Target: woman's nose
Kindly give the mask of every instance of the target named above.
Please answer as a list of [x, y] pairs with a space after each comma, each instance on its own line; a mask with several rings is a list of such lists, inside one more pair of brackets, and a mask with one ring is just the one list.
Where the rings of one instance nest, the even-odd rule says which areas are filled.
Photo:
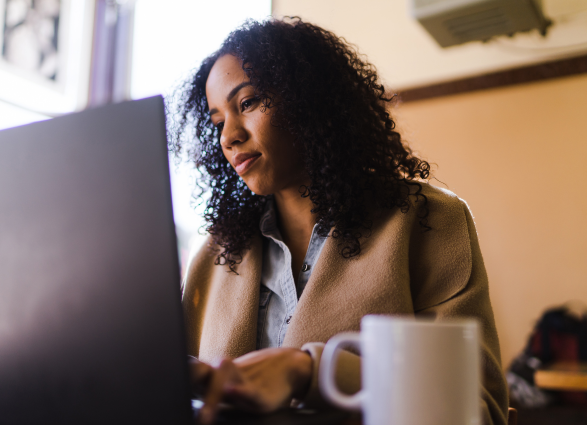
[[247, 133], [241, 124], [238, 120], [227, 120], [224, 124], [222, 131], [220, 142], [224, 149], [231, 149], [235, 145], [240, 143], [244, 143], [248, 138]]

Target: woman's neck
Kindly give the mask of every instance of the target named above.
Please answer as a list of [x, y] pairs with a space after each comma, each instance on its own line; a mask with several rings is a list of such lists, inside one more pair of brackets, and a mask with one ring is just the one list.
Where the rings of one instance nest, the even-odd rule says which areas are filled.
[[308, 197], [302, 197], [298, 189], [284, 190], [274, 194], [275, 205], [277, 213], [277, 220], [279, 229], [284, 242], [291, 252], [292, 258], [292, 270], [295, 282], [303, 263], [311, 237], [314, 225], [316, 224], [316, 216], [310, 212], [314, 205]]
[[306, 240], [309, 242], [313, 228], [316, 223], [315, 215], [311, 213], [313, 205], [309, 197], [301, 197], [299, 189], [287, 189], [274, 194], [275, 207], [276, 207], [279, 229], [285, 242], [289, 241]]

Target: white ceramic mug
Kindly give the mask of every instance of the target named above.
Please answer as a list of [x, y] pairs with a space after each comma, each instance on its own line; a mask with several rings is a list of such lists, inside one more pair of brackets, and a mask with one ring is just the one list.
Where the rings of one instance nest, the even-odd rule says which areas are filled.
[[[362, 319], [360, 333], [341, 333], [329, 340], [323, 352], [319, 374], [321, 390], [325, 398], [341, 408], [352, 410], [363, 410], [365, 425], [480, 425], [480, 356], [478, 326], [474, 320], [463, 320], [439, 323], [428, 320], [369, 315]], [[362, 390], [354, 395], [346, 395], [340, 392], [336, 386], [334, 377], [337, 354], [341, 348], [351, 348], [360, 351], [362, 356]]]

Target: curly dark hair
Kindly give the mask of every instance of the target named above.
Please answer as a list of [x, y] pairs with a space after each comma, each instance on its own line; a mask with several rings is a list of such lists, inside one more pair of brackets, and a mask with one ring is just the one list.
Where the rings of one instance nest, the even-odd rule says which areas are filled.
[[272, 124], [289, 131], [294, 136], [294, 146], [303, 152], [303, 161], [312, 184], [300, 188], [300, 196], [309, 197], [313, 204], [312, 213], [316, 215], [318, 235], [325, 236], [333, 229], [331, 237], [339, 240], [340, 254], [346, 258], [358, 255], [361, 251], [360, 237], [370, 235], [372, 210], [398, 208], [405, 213], [411, 208], [410, 197], [415, 197], [420, 225], [427, 230], [427, 201], [419, 181], [429, 178], [430, 164], [416, 157], [402, 140], [388, 111], [396, 94], [387, 95], [374, 66], [361, 57], [355, 48], [329, 31], [295, 17], [286, 20], [248, 21], [229, 35], [219, 50], [204, 60], [194, 76], [177, 90], [176, 97], [180, 110], [172, 117], [170, 149], [177, 153], [186, 148], [203, 175], [198, 185], [208, 198], [204, 217], [207, 222], [207, 230], [220, 248], [215, 264], [227, 264], [233, 272], [259, 228], [259, 221], [268, 197], [252, 193], [225, 158], [219, 140], [220, 134], [211, 121], [205, 90], [207, 78], [216, 60], [227, 53], [242, 60], [242, 66], [264, 108], [272, 110]]

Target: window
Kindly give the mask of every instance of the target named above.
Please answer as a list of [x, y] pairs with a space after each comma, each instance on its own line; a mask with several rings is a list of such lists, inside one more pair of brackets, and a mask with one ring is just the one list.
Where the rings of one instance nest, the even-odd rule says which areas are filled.
[[[247, 19], [263, 20], [271, 15], [271, 0], [136, 0], [134, 4], [134, 17], [132, 31], [132, 57], [130, 63], [130, 98], [137, 99], [159, 94], [167, 95], [197, 67], [202, 60], [217, 49], [228, 34]], [[178, 236], [182, 265], [186, 266], [191, 245], [200, 246], [206, 238], [198, 232], [203, 223], [201, 216], [194, 209], [192, 199], [193, 183], [197, 171], [184, 159], [180, 164], [176, 164], [175, 158], [170, 158], [171, 179], [175, 222]], [[87, 23], [88, 33], [83, 36], [84, 42], [78, 40], [78, 36], [64, 38], [71, 54], [71, 62], [67, 82], [75, 75], [89, 75], [91, 35], [91, 23], [95, 18], [93, 11], [98, 9], [94, 5], [105, 6], [105, 0], [77, 0], [69, 4], [68, 15], [72, 24]], [[50, 118], [51, 117], [37, 111], [44, 111], [48, 101], [43, 98], [17, 93], [29, 100], [23, 108], [10, 101], [10, 87], [0, 79], [0, 129], [12, 127]], [[89, 87], [84, 85], [85, 80], [79, 79], [80, 84], [77, 93], [87, 94]], [[133, 0], [117, 0], [118, 5], [132, 8]], [[97, 58], [102, 58], [94, 45], [94, 66]], [[28, 9], [33, 14], [37, 12], [34, 2]], [[68, 104], [74, 105], [75, 89]], [[68, 34], [79, 34], [70, 28]], [[100, 27], [101, 34], [108, 29]], [[95, 81], [89, 81], [92, 88]], [[76, 68], [83, 68], [79, 73]]]
[[22, 108], [0, 100], [0, 130], [21, 125], [27, 124], [32, 122], [44, 120], [50, 118], [48, 116]]

